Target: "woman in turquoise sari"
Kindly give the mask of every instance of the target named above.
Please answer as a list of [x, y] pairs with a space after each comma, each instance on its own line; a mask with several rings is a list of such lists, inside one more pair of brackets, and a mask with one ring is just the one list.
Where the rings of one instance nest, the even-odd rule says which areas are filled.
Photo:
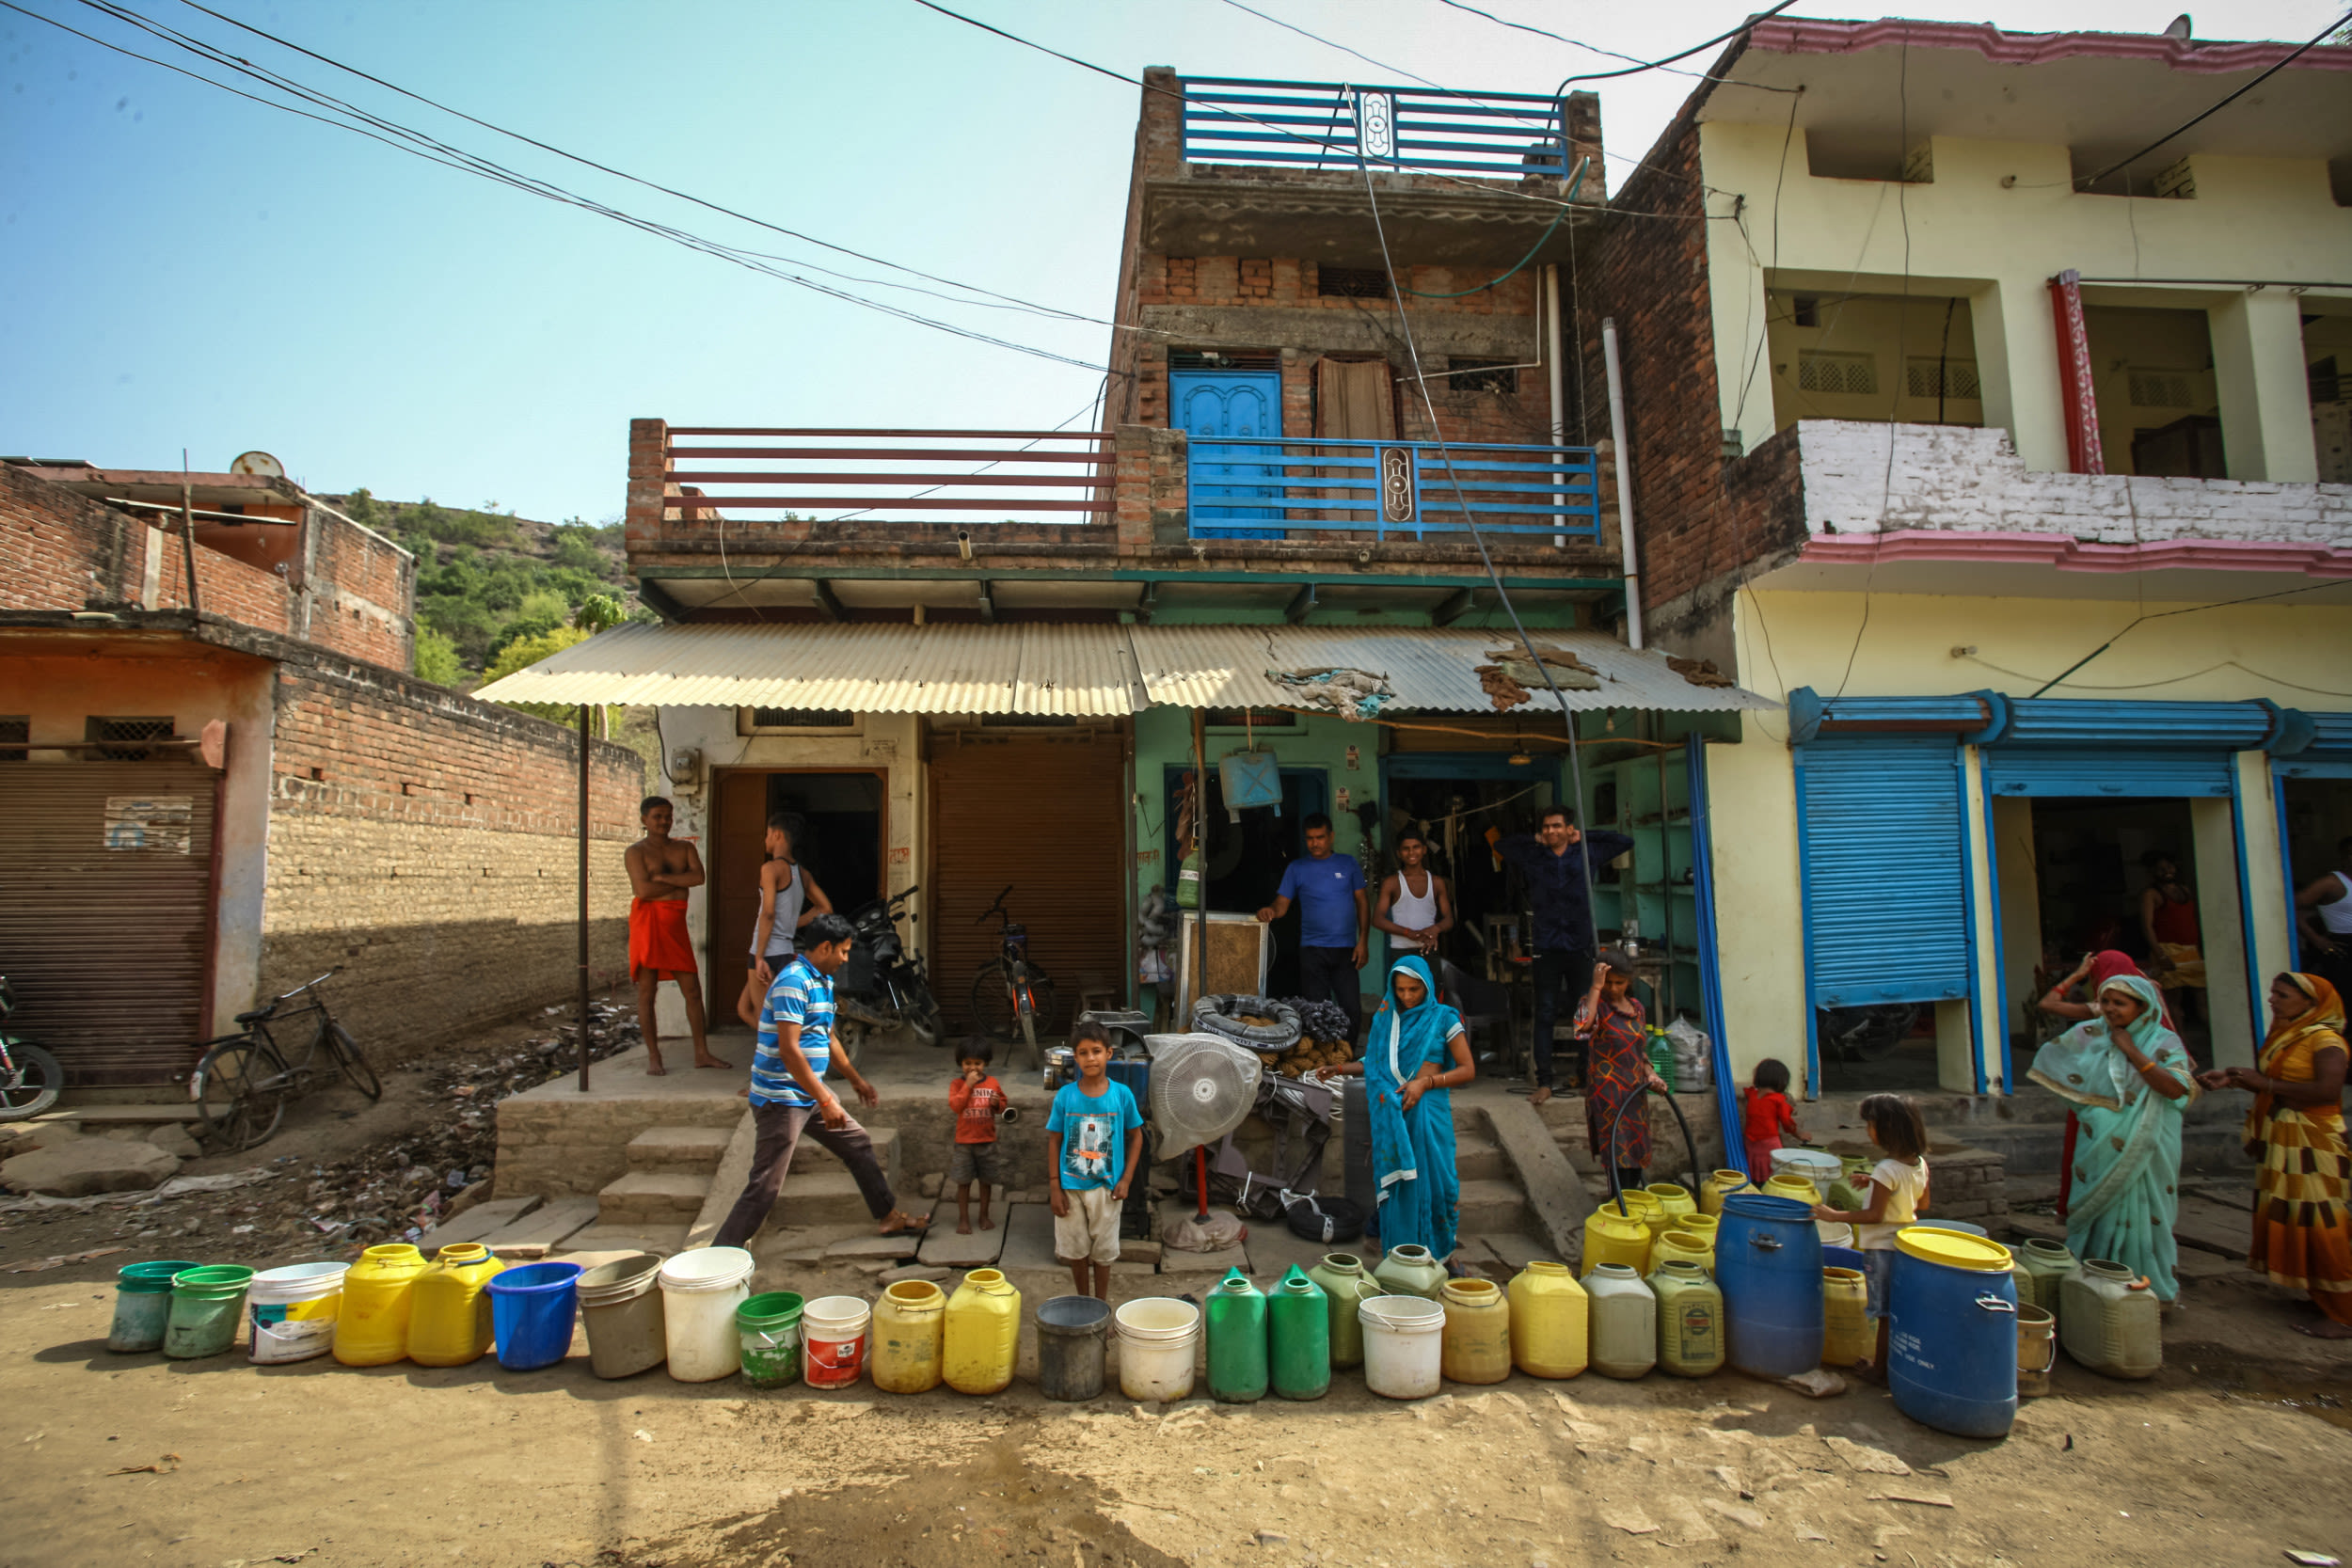
[[1450, 1090], [1475, 1077], [1467, 1035], [1456, 1010], [1438, 1002], [1428, 963], [1418, 956], [1400, 958], [1391, 968], [1386, 996], [1370, 1024], [1360, 1060], [1323, 1070], [1323, 1076], [1359, 1071], [1365, 1076], [1376, 1196], [1373, 1227], [1383, 1249], [1416, 1243], [1442, 1261], [1454, 1250], [1460, 1199]]
[[2169, 1303], [2177, 1296], [2175, 1223], [2184, 1114], [2198, 1093], [2192, 1062], [2181, 1039], [2163, 1024], [2163, 996], [2152, 981], [2133, 974], [2106, 979], [2096, 995], [2100, 1017], [2087, 1020], [2042, 1048], [2027, 1077], [2074, 1105], [2080, 1124], [2072, 1174], [2073, 1193], [2067, 1219], [2069, 1246], [2077, 1258], [2112, 1260], [2145, 1277], [2158, 1300]]

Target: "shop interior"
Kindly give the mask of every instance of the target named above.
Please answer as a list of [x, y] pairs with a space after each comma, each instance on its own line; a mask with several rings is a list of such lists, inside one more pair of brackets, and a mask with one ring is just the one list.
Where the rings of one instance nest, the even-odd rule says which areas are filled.
[[843, 914], [847, 915], [882, 893], [883, 780], [870, 770], [796, 772], [738, 769], [721, 778], [712, 842], [718, 852], [709, 856], [713, 900], [709, 1005], [714, 1018], [732, 1018], [757, 915], [757, 867], [764, 857], [762, 843], [767, 818], [781, 812], [795, 815], [803, 824], [795, 838], [794, 857]]
[[[1311, 814], [1328, 814], [1326, 774], [1319, 768], [1281, 768], [1282, 806], [1279, 813], [1262, 808], [1232, 813], [1226, 808], [1219, 771], [1213, 766], [1205, 773], [1207, 832], [1201, 865], [1208, 910], [1222, 911], [1254, 911], [1274, 902], [1287, 864], [1306, 854], [1303, 822]], [[1295, 906], [1272, 927], [1274, 942], [1266, 984], [1268, 995], [1294, 996], [1300, 993], [1299, 950], [1301, 913]], [[1176, 835], [1192, 770], [1172, 766], [1166, 770], [1164, 864], [1182, 865]]]
[[[2298, 891], [2326, 877], [2345, 863], [2338, 846], [2352, 835], [2352, 779], [2288, 778], [2280, 781], [2283, 796], [2286, 850], [2293, 886]], [[2298, 947], [2305, 969], [2312, 968], [2317, 957], [2306, 937]]]
[[1448, 880], [1454, 901], [1456, 925], [1440, 942], [1440, 956], [1473, 975], [1501, 980], [1526, 950], [1519, 896], [1507, 865], [1495, 851], [1489, 837], [1534, 832], [1537, 810], [1553, 799], [1550, 779], [1391, 776], [1380, 851], [1365, 868], [1375, 905], [1379, 881], [1397, 867], [1393, 845], [1406, 829], [1419, 832], [1429, 847], [1428, 867]]

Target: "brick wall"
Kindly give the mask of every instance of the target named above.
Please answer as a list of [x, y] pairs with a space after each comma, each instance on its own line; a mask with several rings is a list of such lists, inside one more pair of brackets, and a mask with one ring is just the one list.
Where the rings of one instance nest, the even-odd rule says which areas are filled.
[[1607, 386], [1600, 332], [1603, 318], [1613, 318], [1619, 338], [1643, 603], [1652, 627], [1677, 652], [1702, 651], [1674, 640], [1678, 626], [1712, 620], [1743, 566], [1802, 544], [1805, 528], [1793, 436], [1777, 437], [1743, 458], [1724, 460], [1707, 258], [1707, 222], [1695, 125], [1686, 119], [1670, 128], [1617, 198], [1595, 263], [1581, 270], [1578, 316], [1585, 382], [1599, 406]]
[[[199, 542], [194, 553], [200, 609], [207, 615], [217, 615], [258, 629], [292, 635], [296, 633], [296, 598], [284, 578], [206, 547]], [[186, 607], [185, 548], [179, 536], [135, 523], [132, 531], [142, 538], [143, 548], [156, 552], [157, 586], [154, 609]], [[133, 578], [134, 597], [139, 579]]]
[[0, 609], [80, 610], [92, 602], [122, 604], [138, 594], [143, 529], [123, 514], [0, 464]]
[[[340, 962], [348, 966], [333, 989], [338, 1013], [378, 1064], [396, 1061], [432, 1041], [574, 995], [576, 975], [578, 748], [574, 736], [559, 725], [457, 695], [371, 665], [325, 655], [281, 662], [278, 681], [261, 989], [272, 994]], [[597, 742], [592, 766], [591, 967], [597, 983], [625, 973], [628, 887], [621, 852], [638, 834], [636, 805], [644, 791], [643, 762], [624, 747]]]
[[306, 559], [302, 577], [307, 622], [301, 634], [323, 647], [404, 672], [413, 667], [415, 561], [408, 551], [331, 511], [314, 505], [308, 512], [305, 528]]

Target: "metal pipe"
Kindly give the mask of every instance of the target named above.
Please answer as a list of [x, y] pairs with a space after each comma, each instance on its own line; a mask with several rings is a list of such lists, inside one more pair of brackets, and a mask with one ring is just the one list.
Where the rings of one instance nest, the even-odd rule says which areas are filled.
[[[1549, 346], [1548, 386], [1550, 412], [1551, 445], [1556, 449], [1565, 446], [1564, 366], [1566, 336], [1561, 330], [1561, 303], [1559, 267], [1554, 263], [1544, 266], [1544, 304], [1546, 322], [1543, 337], [1539, 337], [1539, 355]], [[1565, 491], [1554, 490], [1552, 503], [1556, 507], [1565, 506]], [[1565, 534], [1554, 534], [1552, 542], [1555, 548], [1565, 547]]]
[[586, 703], [579, 705], [579, 725], [580, 745], [578, 872], [578, 1035], [579, 1091], [585, 1093], [590, 1087], [589, 862], [591, 774], [590, 707]]
[[1641, 593], [1629, 474], [1627, 425], [1617, 337], [1613, 317], [1602, 322], [1602, 339], [1611, 417], [1629, 646], [1636, 650], [1644, 647]]
[[188, 472], [186, 451], [183, 448], [183, 499], [181, 507], [183, 526], [181, 532], [185, 575], [187, 605], [193, 614], [201, 616], [200, 598], [197, 576], [192, 512], [192, 481]]

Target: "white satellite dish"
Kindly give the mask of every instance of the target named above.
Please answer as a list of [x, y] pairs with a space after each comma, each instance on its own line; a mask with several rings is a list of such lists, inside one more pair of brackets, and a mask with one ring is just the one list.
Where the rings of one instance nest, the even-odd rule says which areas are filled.
[[277, 479], [286, 478], [284, 467], [275, 456], [265, 451], [256, 450], [241, 453], [232, 460], [229, 469], [232, 474]]

